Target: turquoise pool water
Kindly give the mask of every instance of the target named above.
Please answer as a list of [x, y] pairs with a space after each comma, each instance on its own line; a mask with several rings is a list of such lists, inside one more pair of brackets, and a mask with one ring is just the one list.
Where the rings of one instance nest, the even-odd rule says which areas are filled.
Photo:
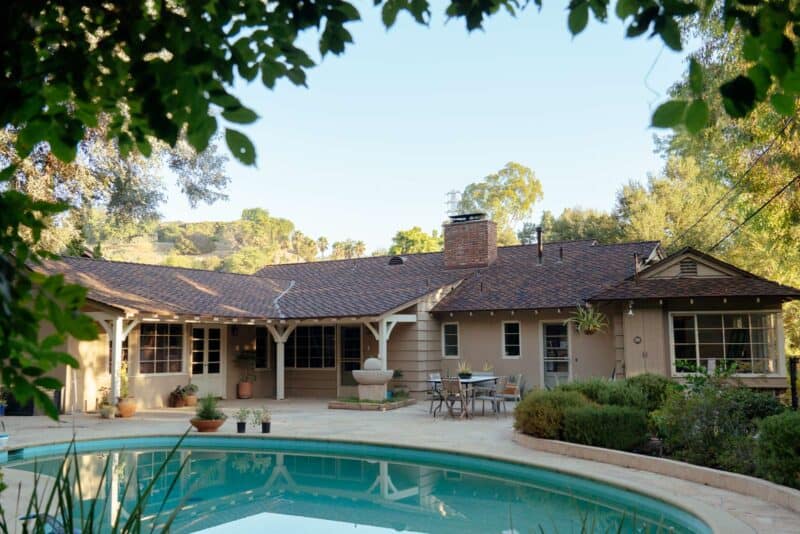
[[[167, 464], [164, 473], [157, 478], [144, 515], [147, 525], [158, 529], [175, 509], [179, 509], [171, 532], [350, 532], [365, 533], [390, 531], [444, 533], [607, 532], [611, 533], [674, 532], [707, 533], [710, 527], [691, 514], [655, 499], [618, 488], [540, 468], [462, 455], [411, 449], [317, 441], [189, 435]], [[119, 515], [124, 518], [134, 506], [136, 487], [146, 487], [165, 460], [178, 438], [162, 437], [86, 441], [75, 444], [85, 504], [98, 495], [98, 513], [106, 526]], [[36, 471], [53, 477], [58, 472], [69, 444], [27, 448], [12, 454], [3, 468]], [[111, 475], [100, 484], [100, 475], [108, 461]]]

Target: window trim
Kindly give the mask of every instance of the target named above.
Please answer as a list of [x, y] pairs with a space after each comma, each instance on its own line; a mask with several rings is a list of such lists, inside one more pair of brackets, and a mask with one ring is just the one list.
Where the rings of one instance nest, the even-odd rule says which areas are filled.
[[[441, 351], [442, 359], [460, 359], [461, 355], [460, 342], [461, 340], [460, 325], [458, 321], [451, 321], [442, 323], [441, 328]], [[457, 340], [456, 347], [457, 355], [447, 355], [445, 348], [445, 327], [449, 325], [455, 325], [457, 329], [456, 334]]]
[[545, 357], [545, 326], [548, 324], [554, 324], [566, 326], [567, 338], [567, 351], [568, 373], [568, 383], [573, 381], [574, 377], [573, 372], [573, 358], [572, 345], [573, 339], [572, 330], [569, 326], [564, 324], [564, 320], [544, 319], [539, 321], [538, 333], [539, 333], [538, 351], [539, 357], [539, 368], [540, 388], [545, 388], [545, 373], [544, 369]]
[[[501, 322], [501, 359], [518, 360], [522, 358], [523, 351], [522, 334], [522, 325], [520, 320], [507, 320]], [[518, 343], [519, 353], [518, 355], [507, 355], [506, 346], [506, 333], [505, 328], [507, 324], [516, 324], [518, 327], [518, 335], [519, 339]]]
[[[162, 324], [174, 325], [174, 322], [156, 321], [144, 321], [135, 328], [138, 337], [136, 345], [137, 349], [135, 352], [136, 358], [135, 374], [129, 375], [135, 377], [188, 376], [187, 365], [188, 344], [187, 341], [187, 323], [178, 323], [181, 327], [182, 344], [181, 351], [181, 365], [182, 369], [180, 372], [150, 373], [141, 372], [141, 367], [142, 335], [141, 330], [142, 326], [149, 325], [155, 326]], [[130, 369], [130, 354], [129, 352], [129, 371]]]
[[[672, 377], [683, 377], [692, 376], [693, 373], [676, 371], [676, 366], [674, 332], [674, 325], [673, 316], [690, 315], [694, 316], [703, 315], [723, 315], [750, 314], [776, 314], [776, 330], [777, 360], [775, 373], [735, 373], [731, 376], [744, 378], [753, 377], [786, 377], [783, 317], [781, 309], [748, 309], [746, 310], [732, 310], [672, 311], [668, 313], [669, 350], [670, 354], [670, 372]], [[695, 319], [695, 346], [699, 347], [697, 323]], [[696, 355], [695, 364], [697, 359]]]

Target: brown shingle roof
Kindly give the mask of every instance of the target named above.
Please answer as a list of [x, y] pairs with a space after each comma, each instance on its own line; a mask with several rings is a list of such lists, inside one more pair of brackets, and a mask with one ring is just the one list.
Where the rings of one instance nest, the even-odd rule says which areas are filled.
[[589, 300], [628, 300], [662, 298], [726, 297], [743, 296], [758, 296], [791, 297], [800, 298], [800, 292], [796, 289], [758, 278], [748, 277], [728, 277], [698, 278], [679, 277], [675, 278], [655, 278], [636, 281], [626, 280], [606, 290], [597, 293]]
[[275, 300], [287, 287], [286, 282], [251, 276], [183, 268], [97, 260], [73, 257], [65, 257], [58, 260], [45, 262], [41, 270], [51, 274], [62, 273], [68, 281], [88, 287], [90, 299], [112, 306], [149, 313], [199, 315], [250, 318], [275, 317]]
[[[591, 240], [545, 243], [542, 264], [538, 264], [537, 247], [533, 245], [506, 247], [498, 249], [498, 259], [487, 268], [478, 270], [441, 301], [433, 310], [437, 311], [464, 311], [571, 307], [587, 299], [600, 290], [632, 275], [634, 270], [634, 252], [645, 259], [659, 243], [654, 241], [601, 245]], [[563, 249], [563, 260], [560, 259], [560, 249]]]

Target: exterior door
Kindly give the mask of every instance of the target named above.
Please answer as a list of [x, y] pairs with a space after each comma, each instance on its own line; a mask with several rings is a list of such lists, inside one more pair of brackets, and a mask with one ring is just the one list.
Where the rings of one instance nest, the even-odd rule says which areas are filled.
[[542, 323], [543, 334], [542, 339], [543, 345], [542, 349], [543, 359], [543, 383], [545, 388], [551, 389], [570, 380], [571, 373], [570, 366], [569, 326], [560, 322], [558, 323]]
[[361, 368], [361, 340], [362, 330], [361, 326], [342, 326], [340, 329], [340, 336], [339, 395], [345, 397], [357, 395], [357, 384], [352, 375], [352, 370], [357, 370]]
[[192, 382], [198, 386], [199, 390], [198, 395], [203, 396], [211, 394], [217, 397], [225, 398], [226, 394], [225, 387], [225, 356], [223, 346], [223, 328], [215, 326], [191, 326], [191, 364]]

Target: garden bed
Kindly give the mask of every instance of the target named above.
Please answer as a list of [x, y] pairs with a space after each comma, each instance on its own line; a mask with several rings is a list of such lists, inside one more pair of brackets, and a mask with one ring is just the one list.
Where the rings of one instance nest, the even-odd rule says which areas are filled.
[[640, 454], [555, 440], [539, 438], [515, 432], [512, 440], [521, 446], [534, 450], [640, 470], [689, 481], [754, 497], [800, 512], [800, 491], [758, 478], [695, 465], [666, 458], [661, 458]]
[[397, 409], [416, 404], [416, 400], [412, 398], [408, 398], [397, 400], [373, 401], [366, 401], [355, 398], [344, 398], [331, 401], [327, 404], [329, 409], [355, 410], [368, 411], [385, 411]]

